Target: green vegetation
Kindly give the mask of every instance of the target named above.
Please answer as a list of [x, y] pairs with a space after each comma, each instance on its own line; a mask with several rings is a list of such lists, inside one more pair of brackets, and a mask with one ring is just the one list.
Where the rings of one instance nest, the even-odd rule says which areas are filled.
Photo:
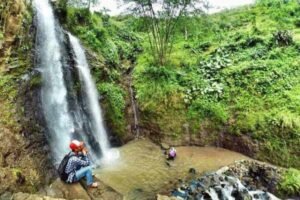
[[[139, 57], [134, 75], [138, 101], [145, 118], [153, 123], [157, 122], [162, 133], [173, 133], [179, 137], [182, 132], [182, 124], [186, 123], [190, 124], [190, 132], [197, 134], [199, 128], [209, 121], [208, 127], [213, 138], [215, 132], [224, 132], [235, 135], [246, 135], [259, 142], [260, 150], [257, 157], [279, 165], [300, 167], [299, 149], [300, 141], [298, 122], [300, 113], [298, 100], [300, 84], [299, 78], [300, 70], [299, 66], [300, 62], [300, 30], [297, 24], [298, 17], [295, 13], [300, 11], [298, 1], [280, 1], [279, 7], [274, 0], [270, 3], [262, 2], [252, 7], [247, 7], [208, 16], [188, 18], [182, 20], [181, 24], [187, 24], [188, 36], [187, 40], [180, 26], [177, 30], [175, 46], [167, 67], [154, 71], [152, 62], [149, 58], [149, 49], [145, 43], [145, 52]], [[170, 127], [170, 120], [175, 121], [177, 125]]]
[[279, 189], [282, 193], [290, 195], [300, 195], [300, 171], [292, 168], [290, 168], [284, 173], [283, 177], [279, 186]]
[[120, 88], [125, 88], [124, 79], [130, 66], [135, 66], [133, 73], [133, 81], [140, 112], [140, 125], [153, 131], [177, 138], [183, 136], [184, 130], [183, 126], [188, 125], [190, 134], [198, 134], [203, 130], [210, 133], [205, 140], [218, 142], [217, 136], [220, 132], [234, 136], [245, 135], [259, 143], [259, 151], [256, 155], [257, 159], [265, 160], [283, 166], [300, 167], [300, 124], [300, 78], [300, 19], [298, 14], [300, 10], [299, 3], [295, 0], [277, 1], [260, 0], [255, 6], [245, 7], [212, 15], [203, 15], [196, 17], [186, 17], [179, 19], [177, 27], [174, 31], [174, 43], [170, 59], [158, 67], [152, 56], [151, 47], [147, 38], [147, 28], [141, 19], [129, 16], [125, 17], [110, 17], [99, 13], [91, 14], [83, 9], [67, 8], [65, 26], [80, 38], [87, 47], [103, 57], [103, 66], [93, 66], [93, 72], [100, 92], [104, 97], [104, 101], [107, 106], [108, 119], [121, 134], [126, 128], [124, 108], [128, 94]]
[[125, 24], [117, 20], [113, 19], [109, 16], [104, 14], [98, 13], [91, 14], [87, 9], [83, 8], [66, 7], [58, 5], [58, 11], [67, 17], [62, 20], [62, 22], [65, 27], [80, 38], [84, 46], [89, 50], [86, 52], [97, 55], [90, 58], [94, 77], [96, 81], [98, 91], [102, 97], [102, 103], [106, 112], [105, 113], [108, 127], [115, 133], [122, 136], [125, 132], [126, 123], [125, 116], [125, 101], [127, 97], [122, 84], [124, 78], [123, 75], [133, 65], [142, 49], [140, 42], [141, 37], [128, 28]]
[[112, 127], [114, 127], [114, 131], [115, 131], [120, 135], [124, 134], [125, 120], [124, 116], [125, 106], [125, 102], [124, 98], [125, 95], [122, 89], [114, 84], [110, 83], [104, 83], [98, 85], [98, 89], [102, 95], [103, 95], [106, 100], [105, 102], [106, 109], [104, 110], [110, 110], [107, 114], [108, 123], [112, 123]]

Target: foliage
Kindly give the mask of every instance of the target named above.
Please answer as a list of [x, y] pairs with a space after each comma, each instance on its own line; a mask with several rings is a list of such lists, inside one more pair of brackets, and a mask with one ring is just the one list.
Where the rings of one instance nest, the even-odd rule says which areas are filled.
[[[104, 95], [104, 102], [108, 123], [112, 123], [115, 130], [125, 131], [125, 120], [120, 118], [124, 108], [119, 99], [126, 98], [122, 90], [130, 66], [135, 66], [133, 73], [133, 82], [140, 113], [140, 126], [155, 128], [155, 132], [180, 137], [183, 132], [183, 124], [188, 124], [190, 133], [199, 133], [199, 127], [210, 127], [206, 131], [214, 135], [215, 141], [219, 132], [236, 135], [246, 135], [260, 143], [257, 158], [283, 166], [300, 167], [299, 151], [300, 139], [299, 132], [300, 96], [300, 67], [299, 45], [300, 33], [298, 25], [299, 17], [299, 3], [295, 0], [286, 1], [282, 0], [271, 1], [261, 0], [255, 5], [244, 8], [240, 8], [211, 15], [183, 16], [176, 22], [168, 48], [172, 46], [172, 50], [163, 65], [153, 59], [153, 46], [147, 40], [150, 23], [144, 23], [147, 17], [129, 16], [110, 17], [100, 13], [86, 14], [84, 10], [72, 8], [68, 9], [68, 20], [65, 25], [82, 40], [85, 45], [105, 58], [104, 68], [97, 65], [93, 68], [100, 93]], [[165, 20], [158, 20], [159, 27]], [[120, 102], [110, 106], [112, 101]]]
[[[180, 87], [176, 81], [176, 72], [169, 67], [161, 66], [163, 67], [148, 66], [145, 70], [141, 71], [139, 75], [136, 74], [139, 78], [135, 80], [135, 84], [138, 91], [136, 98], [137, 98], [139, 103], [140, 103], [141, 109], [151, 112], [155, 110], [163, 108], [163, 109], [172, 108], [174, 105], [174, 101], [178, 101], [178, 96], [181, 91]], [[147, 85], [150, 81], [152, 85]]]
[[94, 51], [101, 54], [105, 59], [107, 65], [114, 67], [120, 66], [123, 60], [128, 60], [131, 62], [135, 62], [137, 56], [142, 50], [140, 43], [140, 38], [136, 34], [129, 30], [125, 28], [109, 18], [109, 16], [97, 13], [91, 14], [88, 10], [84, 9], [76, 8], [72, 7], [68, 7], [67, 12], [67, 19], [65, 24], [68, 28], [82, 39], [84, 43], [90, 47]]
[[279, 190], [284, 193], [290, 195], [300, 195], [300, 171], [296, 169], [290, 168], [284, 173], [283, 177], [279, 186]]
[[293, 38], [291, 32], [289, 31], [283, 30], [285, 31], [278, 31], [274, 33], [273, 34], [273, 39], [276, 44], [276, 45], [285, 46], [291, 45], [293, 42]]
[[[261, 2], [256, 5], [246, 9], [242, 8], [199, 18], [191, 17], [176, 29], [174, 37], [175, 42], [168, 66], [156, 70], [150, 58], [151, 50], [146, 48], [138, 58], [136, 70], [134, 72], [134, 84], [137, 91], [137, 99], [141, 109], [147, 121], [158, 121], [159, 127], [163, 133], [176, 132], [182, 132], [182, 130], [169, 127], [170, 119], [175, 117], [173, 112], [182, 113], [181, 119], [177, 123], [188, 123], [193, 134], [199, 132], [199, 125], [210, 123], [210, 132], [217, 132], [221, 130], [236, 135], [246, 135], [260, 142], [260, 149], [256, 157], [283, 166], [300, 166], [299, 151], [300, 140], [298, 123], [300, 111], [299, 97], [300, 93], [299, 42], [299, 31], [294, 25], [299, 16], [295, 15], [299, 6], [295, 1], [268, 1]], [[182, 31], [186, 23], [190, 33], [186, 39]], [[139, 32], [143, 33], [147, 30], [140, 28]], [[147, 42], [143, 45], [147, 48]]]
[[101, 96], [103, 96], [104, 99], [107, 106], [108, 119], [110, 120], [118, 134], [120, 134], [120, 135], [124, 133], [125, 121], [124, 110], [125, 112], [125, 95], [123, 89], [116, 85], [111, 83], [103, 83], [98, 85], [97, 87], [99, 91]]
[[[133, 2], [135, 6], [132, 10], [137, 15], [141, 17], [144, 21], [145, 26], [148, 28], [148, 36], [149, 42], [151, 49], [151, 55], [153, 56], [155, 63], [161, 66], [165, 65], [169, 56], [172, 51], [174, 39], [173, 38], [178, 20], [184, 15], [194, 10], [196, 4], [200, 4], [204, 3], [200, 0], [165, 0], [161, 1], [155, 0], [127, 0], [124, 2]], [[161, 9], [156, 9], [158, 7]]]
[[225, 106], [217, 102], [210, 101], [206, 99], [200, 99], [200, 98], [193, 102], [189, 108], [189, 115], [191, 119], [202, 120], [208, 118], [218, 123], [223, 123], [224, 125], [228, 119], [228, 113], [226, 110]]

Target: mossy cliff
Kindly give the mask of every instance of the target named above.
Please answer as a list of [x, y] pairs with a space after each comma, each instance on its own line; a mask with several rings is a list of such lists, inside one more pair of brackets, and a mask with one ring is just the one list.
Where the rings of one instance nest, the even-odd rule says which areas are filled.
[[31, 8], [22, 0], [10, 0], [0, 2], [0, 11], [1, 15], [0, 22], [0, 44], [1, 48], [0, 53], [0, 110], [0, 186], [0, 194], [4, 192], [24, 191], [27, 192], [36, 192], [49, 176], [49, 164], [47, 154], [47, 146], [46, 141], [43, 135], [41, 126], [37, 123], [39, 116], [38, 90], [39, 84], [39, 74], [33, 71], [33, 56], [32, 58], [34, 36], [32, 22], [33, 22]]

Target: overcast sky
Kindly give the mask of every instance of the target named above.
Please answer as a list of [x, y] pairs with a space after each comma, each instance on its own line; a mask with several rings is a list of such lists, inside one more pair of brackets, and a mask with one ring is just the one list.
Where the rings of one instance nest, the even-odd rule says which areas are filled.
[[[255, 2], [255, 0], [209, 0], [212, 6], [215, 7], [209, 12], [216, 12], [223, 9], [228, 8], [232, 8], [244, 5], [250, 4]], [[123, 12], [124, 12], [125, 8], [124, 7], [120, 1], [121, 0], [100, 0], [100, 2], [99, 4], [95, 6], [94, 10], [101, 10], [104, 8], [108, 9], [110, 15], [117, 15]]]

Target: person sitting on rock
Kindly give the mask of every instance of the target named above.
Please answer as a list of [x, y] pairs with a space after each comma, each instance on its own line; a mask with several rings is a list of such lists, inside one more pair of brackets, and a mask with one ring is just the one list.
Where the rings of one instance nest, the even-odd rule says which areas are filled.
[[167, 157], [168, 160], [174, 160], [176, 156], [176, 149], [173, 147], [171, 147], [168, 152]]
[[90, 187], [94, 188], [98, 187], [98, 183], [97, 182], [93, 182], [92, 167], [90, 166], [90, 162], [88, 156], [87, 157], [88, 152], [86, 148], [84, 147], [84, 143], [77, 140], [72, 140], [70, 144], [70, 147], [72, 151], [68, 154], [69, 158], [67, 163], [65, 167], [65, 173], [67, 174], [67, 178], [66, 182], [68, 183], [72, 183], [77, 182], [81, 179], [85, 177], [86, 178], [87, 186]]

